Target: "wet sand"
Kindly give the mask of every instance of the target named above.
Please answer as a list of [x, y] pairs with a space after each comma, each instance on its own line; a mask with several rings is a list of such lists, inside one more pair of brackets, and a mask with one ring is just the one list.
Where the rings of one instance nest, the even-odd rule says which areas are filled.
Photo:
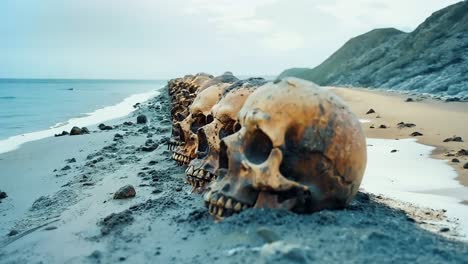
[[[468, 186], [468, 169], [463, 169], [463, 165], [468, 162], [468, 156], [447, 156], [448, 152], [454, 154], [461, 149], [468, 149], [468, 103], [464, 102], [447, 102], [414, 96], [385, 92], [354, 88], [354, 89], [331, 87], [334, 92], [347, 102], [353, 111], [361, 119], [369, 120], [369, 123], [364, 123], [363, 126], [368, 137], [375, 138], [395, 139], [412, 138], [410, 134], [417, 131], [424, 135], [415, 137], [420, 143], [436, 147], [432, 155], [435, 158], [449, 161], [448, 164], [454, 168], [458, 174], [457, 178], [463, 186]], [[454, 135], [462, 137], [465, 142], [442, 142], [447, 138], [454, 136]], [[413, 123], [417, 126], [409, 128], [398, 128], [398, 122]], [[454, 163], [450, 161], [454, 158], [460, 159], [460, 163]], [[372, 114], [366, 114], [369, 109], [374, 109], [376, 113]], [[412, 98], [414, 102], [404, 102], [408, 98]], [[386, 129], [379, 128], [380, 125], [386, 125]], [[373, 125], [376, 128], [369, 128]]]
[[[468, 243], [455, 240], [451, 227], [438, 224], [447, 220], [444, 211], [418, 207], [362, 191], [345, 210], [324, 211], [308, 215], [299, 215], [280, 210], [250, 209], [217, 223], [210, 217], [199, 195], [190, 193], [190, 187], [185, 182], [184, 168], [176, 165], [165, 145], [170, 135], [170, 120], [167, 94], [163, 90], [161, 95], [144, 104], [129, 117], [113, 121], [114, 129], [110, 131], [95, 131], [89, 135], [48, 139], [26, 144], [18, 150], [0, 155], [0, 168], [8, 167], [9, 175], [1, 178], [3, 183], [8, 180], [6, 192], [12, 194], [0, 203], [0, 225], [9, 226], [0, 231], [0, 263], [116, 263], [266, 263], [323, 262], [327, 263], [350, 262], [363, 263], [378, 260], [383, 263], [408, 262], [441, 263], [464, 263], [468, 254]], [[36, 191], [24, 199], [32, 201], [30, 205], [25, 201], [21, 203], [24, 213], [17, 217], [9, 217], [17, 206], [18, 197], [28, 192], [28, 177], [36, 177], [31, 183]], [[112, 198], [117, 189], [130, 183], [136, 188], [136, 197], [117, 201]], [[150, 122], [145, 125], [123, 125], [127, 120], [135, 123], [137, 114], [146, 114]], [[153, 152], [141, 151], [147, 143], [159, 145]], [[66, 159], [75, 157], [77, 163], [67, 163]], [[122, 138], [114, 140], [115, 133], [121, 134]], [[16, 176], [21, 174], [22, 180], [17, 182]], [[70, 170], [60, 170], [70, 164]]]

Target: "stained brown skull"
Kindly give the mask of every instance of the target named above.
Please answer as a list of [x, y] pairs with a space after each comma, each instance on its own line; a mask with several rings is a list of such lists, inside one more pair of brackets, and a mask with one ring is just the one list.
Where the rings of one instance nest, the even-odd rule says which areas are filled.
[[214, 121], [201, 128], [197, 132], [198, 146], [196, 158], [191, 161], [186, 171], [187, 181], [194, 187], [194, 191], [201, 192], [206, 185], [212, 180], [216, 178], [216, 172], [218, 168], [218, 160], [220, 140], [225, 137], [234, 133], [240, 129], [240, 124], [236, 121], [238, 113], [249, 95], [258, 87], [267, 82], [262, 78], [251, 78], [238, 81], [226, 89], [221, 100], [212, 108], [211, 113], [208, 119]]
[[199, 91], [204, 90], [202, 89], [207, 88], [207, 84], [213, 79], [213, 76], [204, 73], [200, 73], [194, 76], [190, 75], [184, 77], [169, 81], [168, 86], [168, 90], [171, 97], [172, 104], [171, 107], [171, 114], [173, 122], [181, 121], [188, 115], [188, 111], [189, 107], [192, 103]]
[[181, 165], [187, 164], [195, 157], [197, 146], [197, 130], [202, 127], [213, 121], [208, 119], [208, 116], [213, 106], [221, 99], [223, 92], [230, 84], [226, 83], [221, 83], [209, 87], [199, 93], [191, 105], [189, 115], [182, 121], [176, 123], [174, 127], [173, 135], [177, 143], [170, 144], [170, 149], [174, 151], [172, 157], [175, 160]]
[[348, 204], [359, 188], [366, 165], [366, 148], [365, 137], [357, 118], [339, 98], [326, 90], [306, 81], [294, 78], [286, 79], [267, 84], [258, 89], [248, 98], [239, 114], [239, 118], [242, 128], [236, 133], [223, 139], [221, 143], [219, 159], [218, 179], [212, 182], [204, 196], [205, 201], [211, 214], [221, 218], [251, 207], [261, 207], [285, 209], [300, 213], [308, 213], [324, 209], [342, 208]]

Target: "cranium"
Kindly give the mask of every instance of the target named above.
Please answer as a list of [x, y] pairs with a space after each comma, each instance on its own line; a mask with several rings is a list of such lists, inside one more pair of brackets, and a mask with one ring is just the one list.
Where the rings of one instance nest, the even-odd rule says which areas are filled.
[[177, 161], [180, 165], [189, 163], [191, 159], [195, 158], [197, 146], [197, 131], [200, 127], [204, 126], [212, 121], [207, 118], [212, 108], [220, 99], [224, 90], [231, 84], [225, 83], [220, 83], [209, 87], [199, 93], [193, 102], [190, 107], [189, 115], [182, 121], [176, 123], [173, 128], [173, 133], [176, 143], [173, 142], [169, 145], [171, 150], [175, 148], [172, 158]]
[[226, 89], [221, 100], [212, 108], [211, 113], [208, 119], [214, 121], [201, 128], [197, 132], [198, 143], [197, 156], [190, 163], [186, 171], [187, 177], [187, 181], [196, 189], [202, 191], [206, 184], [216, 177], [216, 172], [218, 168], [218, 164], [219, 144], [221, 139], [236, 132], [240, 127], [236, 120], [239, 111], [250, 94], [258, 87], [267, 82], [262, 78], [252, 78], [238, 81]]
[[250, 95], [238, 115], [242, 128], [234, 134], [223, 139], [220, 146], [218, 179], [210, 184], [204, 198], [211, 214], [221, 218], [251, 207], [285, 209], [300, 213], [308, 213], [324, 209], [342, 208], [347, 205], [358, 190], [366, 165], [366, 145], [365, 138], [358, 119], [340, 99], [328, 91], [309, 82], [294, 78], [288, 78], [262, 86]]
[[198, 93], [198, 92], [207, 87], [206, 84], [212, 80], [214, 76], [203, 73], [200, 73], [194, 76], [190, 75], [184, 77], [169, 81], [168, 88], [172, 103], [171, 108], [171, 114], [173, 122], [181, 121], [187, 116], [189, 107]]

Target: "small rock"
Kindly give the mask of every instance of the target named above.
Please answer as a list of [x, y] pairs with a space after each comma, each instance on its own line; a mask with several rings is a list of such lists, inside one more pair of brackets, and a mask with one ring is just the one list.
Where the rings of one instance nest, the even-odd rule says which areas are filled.
[[0, 191], [0, 200], [3, 199], [7, 198], [8, 196], [6, 192], [2, 191]]
[[72, 128], [70, 132], [70, 134], [71, 136], [76, 135], [81, 135], [82, 133], [82, 132], [81, 128], [75, 126], [75, 127]]
[[386, 129], [387, 127], [387, 126], [382, 124], [382, 125], [379, 126], [380, 129]]
[[122, 187], [115, 193], [113, 198], [116, 199], [125, 199], [135, 197], [136, 193], [135, 188], [131, 185], [127, 185], [123, 187]]
[[409, 135], [415, 137], [418, 136], [423, 136], [423, 134], [419, 132], [416, 131], [412, 133]]
[[377, 115], [376, 118], [381, 118], [381, 116], [379, 115]]
[[65, 161], [68, 163], [76, 163], [76, 159], [74, 158], [70, 158], [72, 159], [66, 159]]
[[451, 230], [447, 227], [443, 227], [445, 228], [441, 228], [440, 231], [440, 232], [444, 232], [444, 233], [449, 231]]
[[66, 131], [62, 131], [62, 133], [53, 135], [56, 137], [58, 137], [68, 135], [70, 134]]
[[111, 130], [114, 129], [110, 126], [106, 125], [102, 123], [98, 125], [98, 128], [101, 130]]
[[127, 121], [123, 123], [125, 126], [130, 126], [134, 125], [134, 123], [129, 121]]
[[117, 141], [123, 139], [123, 135], [122, 135], [118, 133], [117, 132], [114, 136], [113, 141]]
[[373, 125], [371, 125], [370, 128], [373, 129], [376, 127]]
[[390, 153], [394, 153], [398, 151], [399, 150], [394, 149], [390, 151], [392, 152]]
[[56, 226], [49, 226], [43, 229], [47, 231], [58, 229], [57, 228]]
[[409, 123], [401, 122], [397, 124], [397, 127], [401, 129], [404, 128], [408, 128], [415, 127], [416, 125], [412, 123]]
[[137, 124], [146, 124], [147, 122], [147, 117], [144, 115], [139, 115], [137, 118]]
[[465, 163], [463, 167], [464, 169], [468, 169], [468, 162], [466, 163]]
[[72, 169], [71, 168], [71, 166], [67, 165], [60, 170], [64, 171]]
[[90, 132], [88, 128], [86, 127], [82, 127], [81, 130], [81, 134], [89, 134]]
[[265, 263], [310, 263], [311, 259], [308, 256], [309, 249], [300, 245], [290, 244], [283, 241], [276, 241], [278, 242], [268, 243], [262, 246], [260, 250], [260, 256], [264, 264]]
[[375, 113], [375, 110], [371, 108], [371, 109], [368, 110], [366, 114], [370, 114]]
[[19, 232], [18, 231], [13, 229], [14, 230], [11, 230], [8, 234], [8, 236], [14, 236], [18, 234]]
[[461, 161], [459, 159], [455, 158], [451, 160], [453, 161], [451, 162], [455, 163], [459, 163]]
[[463, 137], [456, 136], [452, 136], [454, 137], [447, 138], [442, 141], [445, 142], [452, 142], [450, 141], [457, 142], [464, 142], [462, 138]]
[[415, 101], [411, 98], [408, 98], [404, 101], [407, 102], [413, 102]]
[[467, 156], [468, 154], [468, 150], [464, 149], [460, 149], [457, 153], [458, 156]]
[[137, 131], [144, 133], [148, 133], [149, 130], [148, 126], [145, 126], [140, 129]]

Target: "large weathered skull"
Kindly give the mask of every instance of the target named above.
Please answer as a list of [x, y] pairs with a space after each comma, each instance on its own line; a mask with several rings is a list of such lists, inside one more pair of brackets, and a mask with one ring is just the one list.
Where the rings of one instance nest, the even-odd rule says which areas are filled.
[[173, 135], [177, 143], [170, 144], [171, 151], [175, 148], [172, 158], [177, 161], [180, 165], [187, 164], [195, 157], [197, 146], [197, 130], [214, 120], [208, 120], [208, 116], [212, 108], [221, 98], [224, 91], [231, 84], [225, 83], [220, 83], [209, 87], [199, 93], [190, 107], [189, 115], [182, 121], [175, 123], [173, 130]]
[[326, 90], [306, 81], [294, 78], [287, 78], [263, 86], [250, 95], [239, 114], [239, 118], [242, 128], [236, 133], [223, 139], [221, 143], [219, 158], [218, 180], [212, 182], [204, 196], [205, 201], [211, 214], [221, 218], [251, 207], [281, 208], [300, 213], [307, 213], [325, 209], [341, 208], [347, 205], [358, 190], [366, 165], [366, 147], [365, 138], [358, 119], [340, 99]]
[[240, 128], [240, 124], [236, 122], [238, 113], [249, 95], [258, 87], [267, 82], [262, 78], [251, 78], [238, 81], [226, 89], [221, 100], [212, 108], [211, 113], [208, 119], [214, 121], [199, 129], [197, 135], [198, 140], [196, 158], [191, 161], [186, 171], [187, 176], [187, 180], [194, 188], [194, 190], [202, 191], [204, 187], [216, 177], [216, 172], [218, 168], [219, 145], [221, 139], [236, 132]]

